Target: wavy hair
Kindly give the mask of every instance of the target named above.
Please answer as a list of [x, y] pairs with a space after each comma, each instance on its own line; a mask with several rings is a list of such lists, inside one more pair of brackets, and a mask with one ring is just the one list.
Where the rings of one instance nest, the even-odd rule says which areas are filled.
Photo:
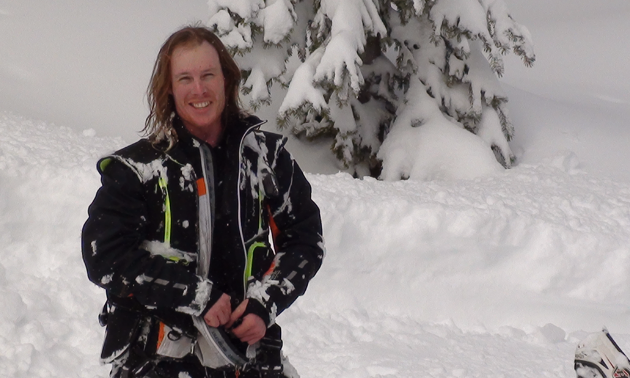
[[225, 127], [227, 120], [239, 116], [244, 113], [241, 106], [239, 95], [239, 87], [241, 79], [241, 71], [219, 38], [212, 31], [202, 26], [194, 25], [184, 27], [172, 34], [162, 46], [158, 54], [147, 90], [147, 96], [150, 112], [145, 121], [143, 132], [154, 145], [164, 141], [168, 142], [167, 152], [177, 141], [177, 134], [173, 127], [173, 120], [176, 115], [175, 104], [172, 93], [171, 62], [174, 50], [181, 46], [199, 46], [205, 41], [215, 48], [217, 52], [225, 81], [225, 106], [222, 113], [222, 123]]

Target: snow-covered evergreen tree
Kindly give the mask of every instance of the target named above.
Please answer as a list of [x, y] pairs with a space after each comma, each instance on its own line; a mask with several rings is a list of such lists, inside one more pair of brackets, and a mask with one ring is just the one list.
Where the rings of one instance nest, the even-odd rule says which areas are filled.
[[270, 88], [275, 82], [287, 87], [276, 121], [280, 127], [290, 127], [294, 133], [311, 138], [325, 135], [334, 138], [332, 148], [341, 162], [359, 175], [371, 174], [390, 179], [410, 177], [413, 163], [409, 161], [415, 146], [407, 141], [408, 133], [428, 123], [452, 122], [482, 138], [494, 152], [497, 159], [504, 167], [510, 167], [514, 159], [508, 143], [514, 133], [506, 108], [507, 99], [498, 82], [504, 68], [502, 56], [511, 51], [521, 57], [527, 66], [535, 60], [529, 31], [512, 19], [503, 0], [208, 0], [210, 15], [207, 23], [233, 52], [244, 73], [244, 89], [250, 96], [253, 108], [271, 102]]

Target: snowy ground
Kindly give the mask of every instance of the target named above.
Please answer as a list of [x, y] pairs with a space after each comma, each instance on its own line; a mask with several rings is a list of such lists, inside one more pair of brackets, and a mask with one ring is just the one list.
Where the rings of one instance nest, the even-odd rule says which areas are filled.
[[[630, 83], [609, 77], [615, 69], [581, 70], [610, 52], [620, 72], [628, 60], [596, 40], [582, 39], [584, 55], [580, 64], [564, 58], [562, 49], [548, 44], [566, 37], [568, 28], [588, 35], [582, 26], [594, 25], [590, 35], [596, 35], [604, 26], [625, 33], [630, 9], [621, 2], [609, 1], [580, 12], [572, 11], [557, 26], [552, 16], [539, 17], [527, 6], [514, 0], [515, 17], [531, 28], [540, 61], [533, 70], [521, 70], [516, 62], [508, 66], [505, 81], [517, 134], [512, 146], [521, 163], [513, 169], [471, 180], [385, 182], [353, 179], [345, 174], [310, 174], [315, 199], [322, 210], [328, 253], [324, 264], [304, 297], [278, 319], [285, 334], [285, 351], [304, 378], [327, 377], [572, 377], [574, 348], [580, 339], [606, 325], [622, 348], [630, 352], [630, 187], [629, 151]], [[66, 94], [50, 95], [52, 83], [30, 75], [32, 99], [47, 93], [56, 109], [32, 111], [9, 100], [0, 103], [0, 326], [0, 377], [106, 377], [109, 368], [97, 365], [102, 333], [96, 318], [104, 299], [103, 292], [88, 282], [80, 255], [79, 238], [87, 207], [100, 183], [94, 167], [97, 157], [130, 141], [110, 138], [111, 132], [90, 121], [93, 106], [63, 105]], [[14, 91], [22, 97], [19, 76], [2, 76], [19, 66], [20, 50], [0, 62], [1, 96], [8, 99]], [[22, 7], [0, 3], [0, 27], [26, 22]], [[55, 126], [65, 109], [71, 128]], [[555, 74], [553, 66], [573, 70], [576, 75]], [[105, 100], [116, 93], [102, 86], [100, 95]], [[0, 37], [0, 50], [8, 45], [6, 37]], [[61, 19], [63, 12], [48, 10]], [[587, 1], [577, 3], [587, 9]]]
[[[280, 318], [285, 328], [287, 354], [306, 377], [403, 377], [568, 376], [572, 375], [572, 353], [579, 338], [605, 324], [618, 333], [620, 342], [630, 342], [627, 320], [630, 290], [627, 280], [630, 267], [630, 184], [595, 178], [572, 167], [569, 160], [559, 158], [540, 165], [522, 165], [498, 175], [474, 180], [388, 183], [371, 180], [356, 181], [346, 174], [309, 176], [316, 200], [322, 209], [328, 253], [325, 264], [304, 298]], [[0, 265], [0, 371], [5, 377], [104, 376], [107, 370], [96, 363], [102, 332], [95, 319], [104, 295], [86, 280], [79, 252], [79, 235], [86, 208], [99, 184], [93, 165], [97, 156], [120, 145], [124, 141], [78, 134], [71, 130], [3, 113], [0, 117], [0, 193], [2, 261]]]

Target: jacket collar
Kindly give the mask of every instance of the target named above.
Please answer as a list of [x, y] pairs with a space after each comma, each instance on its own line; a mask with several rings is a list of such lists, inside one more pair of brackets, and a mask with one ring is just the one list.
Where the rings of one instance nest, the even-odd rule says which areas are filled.
[[[229, 148], [236, 145], [237, 147], [245, 133], [253, 127], [257, 129], [266, 122], [259, 119], [258, 117], [252, 115], [250, 116], [243, 116], [238, 118], [234, 118], [230, 120], [224, 125], [225, 129], [219, 145]], [[178, 144], [187, 149], [195, 146], [199, 143], [206, 143], [193, 135], [184, 126], [178, 115], [173, 120], [173, 125], [178, 137]]]
[[[205, 143], [191, 134], [184, 126], [180, 118], [176, 115], [173, 121], [173, 126], [178, 137], [178, 142], [174, 145], [172, 149], [165, 153], [170, 159], [182, 166], [186, 161], [194, 161], [198, 155], [197, 146], [201, 143]], [[237, 150], [239, 147], [244, 135], [252, 128], [257, 129], [267, 121], [261, 121], [257, 116], [243, 116], [227, 122], [226, 129], [219, 146]]]

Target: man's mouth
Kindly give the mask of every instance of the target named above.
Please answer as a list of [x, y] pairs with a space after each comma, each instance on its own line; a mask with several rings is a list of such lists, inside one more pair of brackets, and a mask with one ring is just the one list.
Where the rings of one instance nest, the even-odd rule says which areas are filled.
[[192, 106], [198, 109], [204, 108], [208, 106], [209, 106], [210, 102], [208, 101], [204, 101], [206, 102], [192, 103], [191, 104]]

